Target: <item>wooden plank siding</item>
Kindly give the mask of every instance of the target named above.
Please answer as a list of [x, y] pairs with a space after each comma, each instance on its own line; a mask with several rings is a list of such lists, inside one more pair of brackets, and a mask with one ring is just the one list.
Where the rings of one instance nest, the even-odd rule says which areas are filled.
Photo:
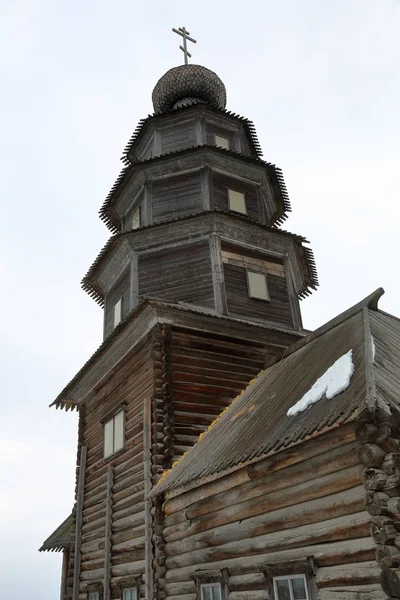
[[173, 218], [177, 218], [201, 211], [203, 210], [203, 203], [201, 173], [200, 170], [189, 173], [152, 182], [151, 196], [153, 223], [158, 223]]
[[370, 517], [364, 508], [365, 494], [361, 479], [362, 466], [357, 455], [358, 446], [352, 425], [343, 427], [340, 435], [326, 434], [291, 449], [255, 463], [209, 483], [198, 482], [196, 487], [188, 491], [170, 493], [164, 505], [165, 520], [166, 588], [167, 598], [196, 600], [196, 572], [209, 569], [213, 573], [226, 569], [229, 592], [228, 600], [249, 599], [270, 600], [267, 577], [268, 568], [281, 566], [284, 573], [289, 564], [313, 558], [316, 566], [315, 578], [319, 600], [357, 600], [361, 598], [381, 599], [385, 597], [379, 585], [380, 570], [375, 560], [375, 545], [370, 535]]
[[[145, 537], [144, 497], [143, 434], [143, 412], [145, 400], [153, 397], [153, 379], [152, 344], [150, 336], [146, 340], [125, 365], [120, 368], [117, 374], [95, 391], [86, 412], [84, 441], [88, 449], [83, 510], [80, 600], [87, 600], [87, 590], [91, 583], [103, 582], [105, 575], [104, 571], [106, 552], [107, 530], [110, 526], [108, 537], [110, 543], [110, 570], [111, 598], [120, 598], [121, 592], [117, 586], [124, 578], [141, 575], [144, 571]], [[118, 406], [124, 406], [125, 422], [125, 444], [123, 449], [107, 459], [103, 459], [103, 421], [107, 414]], [[107, 494], [107, 482], [110, 478], [107, 474], [111, 465], [113, 472], [111, 495]], [[106, 512], [109, 520], [107, 525]]]
[[180, 301], [214, 309], [214, 294], [209, 245], [208, 239], [195, 244], [190, 244], [177, 248], [167, 248], [158, 252], [153, 252], [139, 255], [139, 295], [158, 298], [173, 301]]
[[161, 127], [158, 130], [160, 138], [161, 150], [161, 154], [173, 152], [195, 146], [197, 145], [196, 126], [196, 121], [194, 118], [189, 120], [183, 121], [169, 126]]
[[199, 434], [206, 430], [209, 425], [231, 402], [264, 367], [265, 350], [262, 346], [237, 340], [192, 332], [192, 333], [173, 327], [170, 346], [172, 383], [174, 431], [173, 448], [173, 460], [177, 460], [193, 445]]
[[244, 193], [247, 212], [247, 216], [252, 219], [257, 221], [261, 220], [259, 203], [256, 184], [239, 179], [229, 175], [214, 171], [212, 171], [212, 196], [214, 207], [220, 210], [227, 211], [229, 210], [228, 194], [228, 189], [232, 189]]
[[131, 309], [130, 288], [130, 272], [128, 269], [121, 277], [120, 279], [107, 295], [106, 299], [104, 325], [104, 337], [106, 337], [114, 330], [114, 306], [120, 298], [122, 302], [121, 309], [121, 321], [125, 318]]
[[[294, 324], [287, 281], [283, 259], [278, 258], [255, 252], [251, 252], [239, 247], [235, 247], [225, 243], [222, 247], [222, 257], [224, 269], [225, 288], [227, 297], [228, 313], [233, 316], [244, 316], [261, 320], [267, 320], [291, 328]], [[270, 300], [268, 301], [252, 298], [249, 295], [246, 269], [266, 274]], [[293, 302], [298, 302], [297, 298], [293, 298]]]

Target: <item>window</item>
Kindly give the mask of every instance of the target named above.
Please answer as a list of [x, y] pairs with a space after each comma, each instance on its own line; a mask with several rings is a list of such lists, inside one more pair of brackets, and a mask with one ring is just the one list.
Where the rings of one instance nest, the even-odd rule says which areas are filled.
[[214, 136], [215, 144], [216, 146], [221, 147], [227, 149], [229, 149], [230, 145], [229, 144], [229, 139], [225, 137], [221, 136], [215, 134]]
[[119, 410], [115, 415], [104, 423], [104, 458], [106, 458], [124, 447], [124, 410]]
[[114, 308], [114, 328], [121, 322], [122, 314], [122, 298], [121, 298], [115, 303]]
[[309, 600], [309, 597], [307, 589], [307, 584], [305, 575], [292, 575], [288, 576], [273, 577], [273, 578], [275, 600]]
[[90, 592], [89, 595], [88, 600], [100, 600], [100, 596], [99, 592], [95, 591], [97, 592]]
[[245, 197], [244, 193], [236, 191], [237, 190], [228, 189], [229, 210], [230, 210], [244, 214], [247, 214], [246, 206]]
[[141, 222], [140, 207], [139, 207], [133, 212], [131, 220], [131, 229], [136, 229], [140, 227], [141, 226]]
[[201, 600], [222, 600], [221, 585], [220, 583], [215, 583], [211, 584], [203, 584], [200, 586], [201, 592]]
[[123, 600], [137, 600], [137, 588], [129, 588], [123, 590]]
[[263, 273], [247, 270], [248, 293], [251, 298], [261, 299], [268, 301], [270, 300], [267, 283], [267, 276]]

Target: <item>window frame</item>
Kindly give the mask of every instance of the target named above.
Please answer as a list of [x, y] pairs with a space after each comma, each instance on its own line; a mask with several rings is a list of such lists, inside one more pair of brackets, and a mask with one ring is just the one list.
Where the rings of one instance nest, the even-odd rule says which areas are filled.
[[[120, 406], [113, 411], [113, 412], [108, 414], [102, 419], [103, 431], [103, 459], [106, 460], [113, 456], [117, 453], [123, 450], [125, 446], [125, 413], [124, 406]], [[115, 449], [115, 420], [117, 416], [122, 413], [122, 444], [119, 448]], [[106, 425], [112, 421], [112, 452], [106, 455]]]
[[221, 582], [211, 582], [209, 583], [201, 583], [200, 586], [200, 598], [201, 600], [205, 600], [205, 598], [203, 592], [205, 588], [210, 588], [212, 589], [217, 588], [219, 591], [219, 598], [215, 599], [214, 596], [214, 592], [212, 592], [212, 599], [210, 600], [222, 600], [222, 587]]
[[[142, 225], [142, 217], [141, 204], [137, 204], [139, 205], [133, 210], [130, 216], [130, 230], [133, 231], [139, 229]], [[133, 225], [133, 219], [134, 219], [137, 214], [138, 225], [135, 228]]]
[[[277, 576], [273, 577], [273, 584], [274, 594], [275, 600], [280, 600], [278, 591], [277, 586], [277, 581], [287, 581], [291, 582], [294, 579], [303, 579], [304, 583], [304, 587], [306, 592], [306, 598], [300, 600], [310, 600], [310, 596], [309, 594], [307, 576], [303, 573], [298, 573], [296, 574], [289, 574]], [[293, 589], [293, 584], [289, 583], [289, 588], [290, 600], [294, 600]]]
[[[214, 134], [214, 143], [217, 147], [230, 150], [231, 148], [231, 146], [229, 138], [219, 134], [215, 133]], [[217, 142], [217, 138], [218, 138], [221, 140], [226, 140], [227, 144], [227, 146], [218, 144]]]
[[100, 583], [92, 583], [87, 589], [87, 600], [93, 600], [91, 597], [92, 594], [97, 594], [97, 598], [95, 600], [103, 600], [103, 585]]
[[[235, 213], [245, 215], [247, 216], [248, 213], [247, 208], [247, 203], [246, 194], [244, 191], [237, 189], [228, 187], [227, 189], [228, 203], [228, 210]], [[245, 211], [240, 211], [233, 208], [232, 209], [231, 202], [231, 192], [238, 194], [240, 194], [243, 196], [244, 210]]]
[[229, 576], [227, 568], [220, 570], [214, 570], [196, 571], [190, 578], [195, 581], [196, 589], [196, 596], [197, 600], [203, 600], [203, 588], [207, 586], [219, 586], [220, 594], [220, 600], [228, 600], [229, 592], [229, 588], [228, 584]]
[[132, 585], [134, 586], [126, 587], [122, 588], [122, 600], [126, 600], [125, 596], [126, 592], [130, 592], [134, 591], [135, 592], [135, 596], [134, 600], [139, 600], [138, 586], [136, 585]]
[[284, 564], [266, 564], [262, 570], [266, 579], [268, 591], [271, 600], [278, 600], [275, 588], [274, 579], [280, 578], [283, 579], [287, 579], [293, 576], [295, 577], [304, 576], [306, 583], [306, 591], [308, 595], [308, 600], [317, 600], [318, 596], [318, 589], [316, 583], [316, 579], [317, 567], [313, 556], [306, 557], [308, 558], [291, 561]]
[[[246, 269], [246, 275], [248, 294], [249, 298], [266, 302], [270, 302], [271, 300], [269, 291], [267, 273], [250, 269]], [[251, 292], [251, 287], [249, 273], [255, 274], [263, 276], [265, 280], [266, 290], [267, 297], [265, 298], [255, 295], [254, 296]]]
[[[114, 303], [113, 310], [113, 322], [114, 326], [113, 329], [114, 329], [121, 323], [122, 319], [122, 296]], [[119, 317], [119, 319], [117, 319], [117, 318], [117, 313]], [[118, 306], [118, 311], [117, 309]]]

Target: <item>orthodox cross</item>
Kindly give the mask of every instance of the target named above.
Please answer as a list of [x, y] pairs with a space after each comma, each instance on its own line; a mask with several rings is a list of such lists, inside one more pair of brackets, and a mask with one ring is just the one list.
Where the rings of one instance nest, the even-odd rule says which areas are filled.
[[184, 55], [185, 65], [189, 64], [188, 63], [188, 57], [191, 58], [191, 54], [190, 53], [187, 49], [187, 39], [191, 42], [196, 43], [196, 40], [188, 36], [191, 34], [184, 28], [186, 27], [179, 27], [178, 29], [172, 28], [172, 31], [179, 35], [183, 38], [183, 47], [181, 44], [180, 49], [183, 51]]

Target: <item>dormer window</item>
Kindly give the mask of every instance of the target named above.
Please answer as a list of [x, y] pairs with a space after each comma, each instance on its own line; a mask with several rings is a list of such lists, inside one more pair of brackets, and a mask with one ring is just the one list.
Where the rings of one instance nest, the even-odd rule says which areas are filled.
[[244, 193], [232, 189], [228, 189], [229, 210], [237, 212], [243, 214], [247, 214], [246, 204], [245, 197]]
[[215, 134], [214, 137], [214, 141], [216, 146], [226, 149], [228, 149], [230, 148], [229, 139], [223, 136], [222, 136]]
[[136, 207], [138, 208], [133, 212], [131, 219], [131, 229], [138, 229], [141, 225], [141, 220], [140, 207]]
[[122, 314], [122, 298], [121, 298], [115, 303], [114, 308], [114, 328], [121, 322]]
[[259, 299], [269, 301], [270, 299], [267, 282], [267, 277], [264, 273], [248, 270], [245, 272], [247, 273], [248, 293], [251, 298]]
[[104, 422], [104, 457], [105, 459], [124, 447], [124, 412], [122, 408], [111, 418]]

